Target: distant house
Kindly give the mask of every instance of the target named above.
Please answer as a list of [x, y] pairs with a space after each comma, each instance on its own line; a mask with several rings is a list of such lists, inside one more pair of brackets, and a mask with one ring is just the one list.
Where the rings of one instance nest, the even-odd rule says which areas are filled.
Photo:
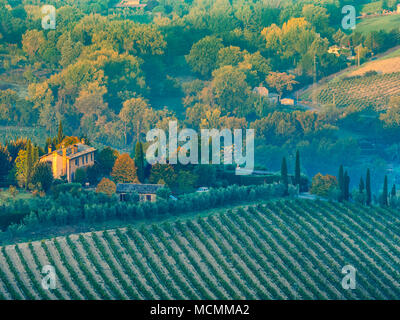
[[264, 97], [268, 98], [269, 101], [273, 103], [277, 103], [279, 100], [279, 95], [276, 93], [270, 93], [268, 89], [265, 87], [261, 86], [259, 87], [254, 87], [252, 91], [254, 93], [260, 96], [260, 97]]
[[294, 106], [295, 103], [294, 99], [289, 98], [285, 98], [280, 100], [281, 105], [287, 105]]
[[52, 151], [51, 147], [48, 148], [48, 153], [40, 158], [40, 162], [47, 162], [51, 163], [54, 178], [58, 179], [65, 176], [68, 182], [74, 181], [75, 177], [75, 173], [78, 168], [85, 168], [94, 164], [95, 155], [96, 149], [85, 144], [83, 140], [81, 142], [67, 147], [63, 146], [60, 149]]
[[278, 103], [279, 99], [279, 94], [275, 93], [270, 93], [268, 96], [269, 101], [273, 103]]
[[336, 56], [340, 56], [340, 47], [336, 45], [334, 45], [330, 47], [329, 46], [328, 53], [335, 54]]
[[126, 8], [143, 8], [147, 6], [147, 4], [142, 4], [141, 5], [140, 0], [123, 0], [116, 4], [115, 7]]
[[269, 90], [265, 87], [256, 87], [253, 89], [253, 93], [257, 94], [264, 97], [268, 97], [269, 93]]
[[118, 183], [116, 187], [116, 192], [119, 196], [121, 201], [127, 201], [127, 195], [138, 193], [140, 201], [148, 201], [152, 202], [156, 201], [156, 194], [158, 190], [165, 186], [161, 184], [144, 184], [122, 183]]

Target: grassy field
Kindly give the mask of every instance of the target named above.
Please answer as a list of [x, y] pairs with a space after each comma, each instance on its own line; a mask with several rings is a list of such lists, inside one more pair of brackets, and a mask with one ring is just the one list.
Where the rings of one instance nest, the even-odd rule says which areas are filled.
[[380, 59], [378, 60], [382, 60], [380, 61], [387, 59], [393, 58], [400, 57], [400, 49], [398, 49], [386, 55]]
[[377, 31], [381, 30], [390, 31], [397, 28], [400, 24], [400, 15], [389, 15], [387, 16], [382, 16], [370, 18], [366, 18], [361, 20], [358, 20], [357, 23], [355, 31], [363, 33], [368, 33], [372, 31]]
[[24, 199], [28, 199], [32, 197], [32, 193], [19, 190], [18, 191], [14, 198], [12, 196], [7, 189], [2, 191], [0, 191], [0, 204], [1, 204], [8, 199], [12, 198], [15, 200]]
[[4, 143], [5, 141], [14, 140], [18, 138], [29, 138], [35, 143], [43, 145], [47, 136], [46, 132], [43, 128], [37, 127], [28, 127], [8, 126], [0, 126], [0, 143]]
[[377, 2], [373, 2], [363, 5], [361, 8], [361, 13], [372, 14], [380, 11], [382, 7], [382, 5], [381, 1], [375, 1]]
[[[352, 204], [333, 204], [321, 201], [301, 200], [282, 200], [259, 206], [213, 214], [209, 216], [145, 226], [140, 228], [125, 228], [61, 237], [44, 241], [0, 247], [0, 298], [5, 299], [400, 299], [399, 248], [400, 212], [387, 209], [358, 207]], [[53, 290], [42, 289], [40, 272], [43, 266], [51, 264], [54, 268], [57, 276], [57, 287]], [[356, 267], [356, 290], [346, 290], [342, 288], [342, 268], [347, 265]]]
[[[390, 57], [392, 58], [385, 57], [384, 59], [374, 60], [376, 61], [371, 61], [358, 68], [354, 71], [349, 73], [349, 75], [353, 76], [358, 75], [362, 76], [363, 75], [367, 72], [371, 71], [375, 71], [379, 73], [389, 73], [400, 72], [400, 57], [398, 56], [396, 57]], [[400, 51], [396, 51], [392, 53], [395, 54], [400, 54]]]

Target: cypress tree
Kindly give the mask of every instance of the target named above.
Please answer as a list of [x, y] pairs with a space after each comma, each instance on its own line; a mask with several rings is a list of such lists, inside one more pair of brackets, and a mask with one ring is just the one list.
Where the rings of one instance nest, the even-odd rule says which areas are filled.
[[25, 170], [25, 188], [27, 188], [30, 182], [33, 169], [34, 159], [34, 152], [31, 141], [29, 139], [28, 141], [26, 151]]
[[370, 169], [367, 169], [366, 180], [366, 203], [368, 206], [371, 205], [372, 196], [371, 193], [371, 182], [370, 173]]
[[339, 189], [340, 189], [339, 199], [338, 199], [340, 202], [343, 201], [344, 197], [345, 189], [344, 172], [343, 165], [341, 165], [339, 169], [338, 178]]
[[145, 168], [143, 146], [141, 142], [139, 141], [137, 141], [135, 148], [135, 155], [134, 160], [135, 158], [135, 164], [137, 169], [137, 173], [139, 181], [143, 183], [145, 178]]
[[349, 189], [350, 183], [350, 178], [347, 171], [346, 171], [344, 175], [344, 200], [348, 201], [350, 197], [350, 193]]
[[387, 206], [388, 204], [388, 180], [387, 175], [385, 175], [384, 182], [382, 198], [382, 202], [383, 206]]
[[397, 191], [396, 190], [396, 186], [397, 185], [393, 184], [391, 192], [391, 196], [392, 198], [396, 196]]
[[359, 184], [359, 192], [362, 193], [364, 192], [365, 188], [365, 186], [363, 178], [361, 176]]
[[62, 123], [60, 119], [58, 129], [57, 140], [57, 144], [60, 144], [64, 138], [63, 129]]
[[39, 147], [37, 146], [35, 147], [33, 147], [33, 165], [34, 167], [39, 160]]
[[55, 148], [54, 148], [52, 139], [49, 137], [46, 139], [45, 152], [48, 152], [49, 147], [51, 147], [52, 150], [55, 150]]
[[285, 188], [284, 194], [285, 196], [288, 195], [288, 172], [286, 159], [287, 158], [283, 157], [281, 167], [281, 181]]
[[295, 185], [300, 187], [298, 188], [300, 189], [301, 176], [300, 165], [300, 157], [299, 150], [297, 150], [296, 153], [295, 174]]

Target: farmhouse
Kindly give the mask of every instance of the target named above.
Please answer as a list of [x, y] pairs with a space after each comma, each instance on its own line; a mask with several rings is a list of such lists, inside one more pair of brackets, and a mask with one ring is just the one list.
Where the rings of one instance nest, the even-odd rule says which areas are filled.
[[140, 201], [148, 201], [152, 202], [156, 201], [156, 194], [158, 190], [165, 186], [161, 184], [144, 184], [122, 183], [118, 183], [116, 187], [116, 193], [119, 195], [120, 201], [127, 201], [127, 195], [138, 193]]
[[342, 48], [338, 47], [340, 46], [334, 45], [330, 47], [329, 46], [328, 53], [333, 54], [337, 55], [335, 56], [340, 56], [340, 49]]
[[52, 151], [51, 147], [49, 147], [48, 153], [40, 158], [40, 162], [47, 162], [51, 163], [52, 167], [53, 176], [57, 179], [65, 176], [68, 182], [74, 181], [75, 177], [75, 173], [78, 168], [85, 168], [94, 164], [94, 154], [96, 149], [85, 144], [83, 139], [81, 142], [67, 147], [63, 145], [60, 149]]
[[261, 86], [259, 87], [254, 87], [252, 91], [253, 93], [258, 95], [261, 97], [266, 97], [272, 103], [277, 103], [279, 99], [279, 95], [276, 93], [270, 93], [268, 89], [265, 87]]
[[282, 104], [280, 105], [287, 105], [294, 106], [295, 102], [294, 99], [288, 98], [283, 98], [285, 99], [281, 99], [280, 103]]
[[115, 7], [126, 8], [142, 8], [146, 7], [147, 4], [142, 4], [141, 5], [140, 0], [123, 0], [119, 2]]
[[275, 93], [269, 93], [268, 98], [271, 103], [276, 103], [274, 104], [278, 103], [279, 99], [279, 94]]

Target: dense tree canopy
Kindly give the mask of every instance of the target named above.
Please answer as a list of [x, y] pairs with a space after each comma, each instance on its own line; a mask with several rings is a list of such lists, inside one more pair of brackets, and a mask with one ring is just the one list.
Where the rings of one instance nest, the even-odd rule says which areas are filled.
[[[398, 28], [391, 31], [374, 30], [370, 32], [346, 31], [341, 28], [342, 8], [348, 1], [323, 0], [319, 1], [207, 0], [146, 1], [145, 9], [115, 9], [116, 0], [81, 0], [76, 2], [56, 0], [50, 3], [56, 7], [57, 25], [56, 30], [43, 30], [41, 23], [41, 2], [1, 0], [0, 8], [0, 126], [42, 127], [51, 138], [45, 146], [57, 146], [53, 138], [61, 121], [66, 136], [88, 137], [99, 149], [94, 167], [87, 170], [87, 179], [97, 183], [101, 176], [109, 176], [116, 160], [116, 149], [123, 153], [132, 151], [137, 141], [144, 142], [144, 134], [153, 127], [168, 129], [169, 120], [179, 120], [179, 127], [202, 128], [256, 128], [256, 163], [270, 170], [279, 170], [282, 157], [294, 158], [296, 149], [301, 151], [304, 170], [311, 175], [320, 171], [334, 171], [345, 153], [345, 166], [354, 163], [361, 151], [356, 141], [340, 132], [346, 121], [370, 119], [370, 114], [363, 118], [342, 110], [333, 103], [319, 106], [318, 113], [294, 110], [282, 106], [270, 96], [275, 93], [282, 98], [297, 98], [298, 89], [355, 63], [351, 58], [359, 51], [361, 61], [399, 44]], [[398, 134], [399, 102], [394, 98], [383, 111], [373, 110], [374, 125], [382, 138], [389, 137], [393, 141]], [[24, 170], [15, 168], [15, 158], [20, 165], [26, 145], [14, 145], [9, 140], [6, 146], [13, 166], [3, 171], [17, 170], [22, 178]], [[157, 182], [174, 175], [168, 173], [164, 179], [161, 168], [140, 168], [140, 180]], [[395, 2], [374, 2], [377, 11], [395, 8]], [[380, 164], [383, 158], [395, 157], [394, 152], [384, 150], [375, 161]], [[176, 178], [166, 184], [184, 187], [185, 179], [178, 182]], [[337, 45], [342, 52], [338, 55], [328, 52], [332, 45]], [[359, 12], [368, 1], [353, 3]], [[184, 173], [189, 181], [196, 181], [188, 174]]]

